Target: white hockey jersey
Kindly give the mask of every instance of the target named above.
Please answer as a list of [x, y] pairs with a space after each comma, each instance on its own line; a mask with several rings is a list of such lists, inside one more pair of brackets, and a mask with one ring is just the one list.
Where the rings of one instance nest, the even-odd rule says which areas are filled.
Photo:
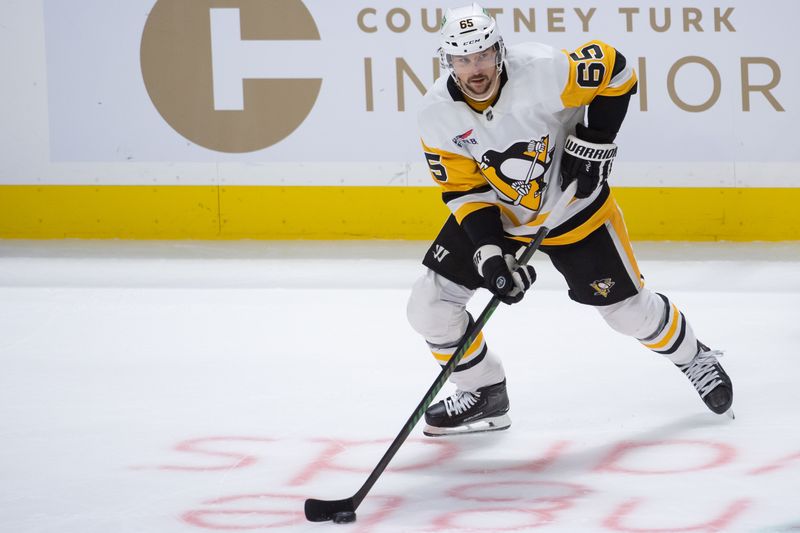
[[[443, 199], [459, 223], [469, 214], [490, 206], [499, 206], [504, 231], [514, 237], [532, 236], [544, 222], [560, 195], [560, 161], [566, 137], [574, 133], [576, 123], [583, 121], [585, 108], [596, 96], [615, 96], [627, 94], [637, 82], [636, 75], [629, 65], [612, 77], [616, 54], [615, 48], [599, 41], [592, 41], [571, 52], [556, 49], [539, 43], [528, 43], [508, 47], [503, 74], [506, 79], [494, 104], [479, 112], [469, 106], [446, 75], [439, 78], [426, 94], [418, 118], [424, 152], [433, 178], [443, 189]], [[599, 187], [589, 198], [573, 200], [560, 220], [548, 222], [551, 229], [582, 211], [600, 195]]]

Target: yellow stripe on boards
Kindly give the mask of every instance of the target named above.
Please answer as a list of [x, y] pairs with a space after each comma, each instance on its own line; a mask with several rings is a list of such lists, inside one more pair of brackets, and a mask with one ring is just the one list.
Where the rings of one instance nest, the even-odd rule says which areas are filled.
[[441, 198], [441, 190], [436, 187], [281, 187], [235, 186], [220, 188], [221, 220], [221, 238], [297, 239], [430, 239], [434, 237], [450, 213]]
[[[435, 236], [449, 213], [442, 200], [439, 187], [317, 187], [217, 186], [33, 186], [0, 186], [0, 238], [50, 239], [55, 238], [190, 239], [396, 239], [429, 240]], [[800, 240], [800, 188], [615, 188], [614, 195], [624, 214], [631, 240], [730, 241], [767, 241]]]
[[800, 188], [624, 188], [614, 187], [614, 194], [622, 210], [632, 240], [728, 241], [771, 241], [800, 240]]
[[340, 187], [178, 186], [0, 186], [0, 238], [50, 239], [55, 238], [186, 239], [427, 239], [435, 236], [449, 212], [441, 200], [440, 190], [435, 187]]
[[212, 238], [220, 233], [218, 188], [214, 186], [182, 187], [161, 186], [0, 186], [0, 238], [117, 238], [140, 239], [179, 239]]

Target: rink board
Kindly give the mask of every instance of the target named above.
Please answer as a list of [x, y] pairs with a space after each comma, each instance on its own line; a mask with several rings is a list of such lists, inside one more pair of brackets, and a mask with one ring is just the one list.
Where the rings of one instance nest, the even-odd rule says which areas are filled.
[[[0, 238], [240, 239], [431, 239], [448, 213], [440, 198], [439, 189], [431, 187], [276, 187], [254, 186], [0, 186]], [[800, 188], [665, 188], [621, 187], [614, 190], [624, 212], [631, 237], [636, 240], [741, 241], [776, 241], [800, 239], [800, 216], [796, 210], [800, 197]]]
[[[420, 149], [417, 117], [425, 92], [442, 74], [435, 50], [442, 9], [420, 0], [369, 7], [360, 2], [316, 0], [71, 0], [31, 0], [0, 3], [0, 19], [15, 21], [0, 32], [0, 62], [7, 73], [0, 87], [0, 238], [244, 239], [431, 239], [447, 214]], [[617, 141], [621, 150], [612, 178], [634, 239], [727, 240], [800, 240], [800, 215], [795, 213], [800, 189], [800, 156], [794, 138], [800, 118], [800, 72], [793, 47], [799, 4], [794, 0], [773, 0], [768, 7], [745, 1], [689, 7], [677, 0], [665, 0], [656, 7], [631, 7], [621, 0], [589, 6], [536, 6], [512, 0], [497, 0], [489, 7], [509, 47], [533, 41], [569, 51], [592, 39], [602, 39], [625, 55], [640, 81]]]

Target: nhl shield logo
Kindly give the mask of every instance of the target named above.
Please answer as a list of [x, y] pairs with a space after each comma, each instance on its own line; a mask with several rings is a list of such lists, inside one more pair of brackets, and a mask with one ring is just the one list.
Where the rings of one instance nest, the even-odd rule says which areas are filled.
[[611, 289], [616, 283], [610, 278], [604, 278], [606, 279], [597, 280], [591, 283], [590, 285], [595, 291], [594, 295], [599, 295], [607, 299]]

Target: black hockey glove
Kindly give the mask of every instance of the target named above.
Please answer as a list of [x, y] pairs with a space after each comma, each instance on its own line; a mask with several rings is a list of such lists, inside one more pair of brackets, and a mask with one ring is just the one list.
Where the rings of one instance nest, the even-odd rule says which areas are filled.
[[503, 302], [509, 305], [521, 301], [526, 290], [530, 288], [536, 278], [536, 273], [533, 267], [529, 265], [519, 266], [515, 258], [510, 254], [503, 255], [500, 246], [493, 244], [487, 244], [478, 248], [473, 257], [478, 272], [484, 279], [485, 286]]
[[617, 145], [609, 140], [609, 135], [599, 131], [589, 129], [579, 123], [576, 127], [576, 135], [569, 135], [566, 141], [561, 163], [561, 186], [562, 192], [575, 179], [578, 183], [576, 195], [577, 198], [586, 198], [599, 186], [608, 179], [617, 150]]

